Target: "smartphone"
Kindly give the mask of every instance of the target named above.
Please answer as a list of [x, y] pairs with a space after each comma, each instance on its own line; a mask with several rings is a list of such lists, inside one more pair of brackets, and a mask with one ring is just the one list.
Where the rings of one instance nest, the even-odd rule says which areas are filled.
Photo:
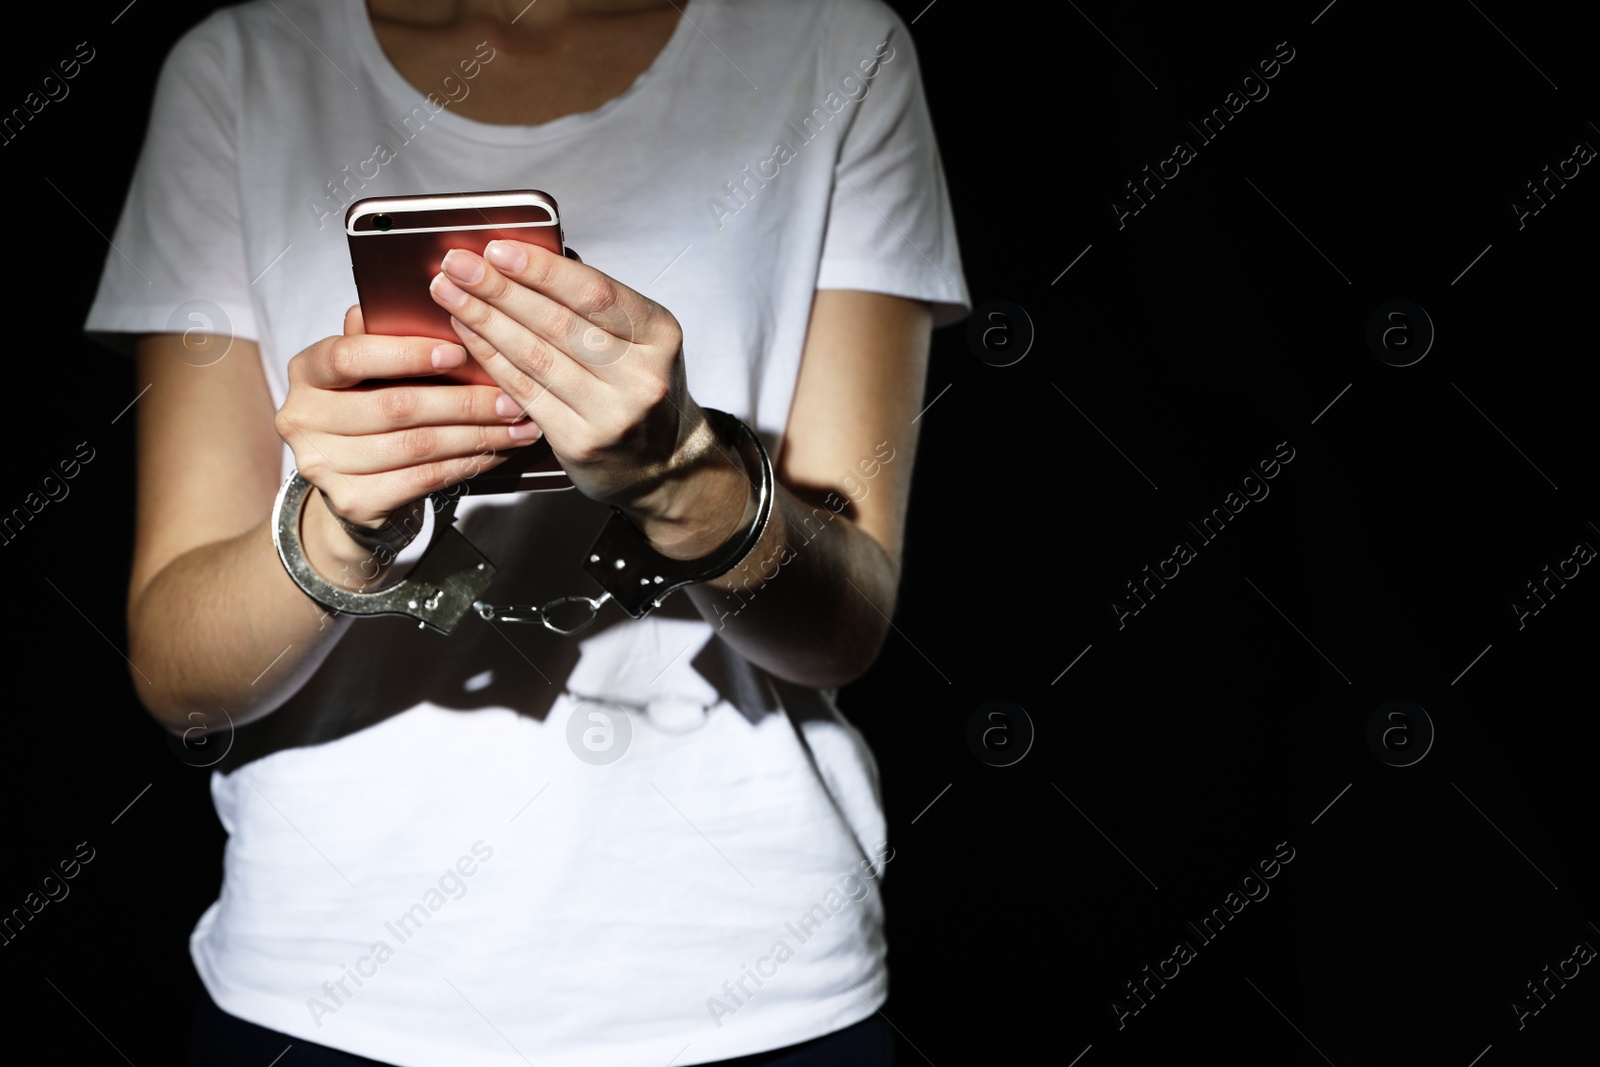
[[[450, 248], [467, 248], [480, 254], [491, 240], [506, 239], [539, 245], [557, 254], [565, 255], [563, 224], [554, 197], [537, 189], [372, 197], [352, 202], [346, 213], [346, 231], [355, 283], [367, 333], [431, 337], [458, 344], [460, 339], [450, 324], [450, 313], [433, 300], [428, 290]], [[517, 449], [506, 463], [466, 481], [472, 493], [488, 493], [564, 489], [573, 487], [544, 439]], [[472, 359], [455, 371], [414, 379], [418, 382], [494, 385], [494, 380]]]

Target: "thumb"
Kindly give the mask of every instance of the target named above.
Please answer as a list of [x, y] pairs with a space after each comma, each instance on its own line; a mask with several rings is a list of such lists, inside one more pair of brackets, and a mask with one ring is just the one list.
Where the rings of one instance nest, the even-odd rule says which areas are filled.
[[352, 306], [347, 310], [344, 321], [343, 333], [346, 337], [365, 333], [364, 324], [364, 317], [359, 304]]

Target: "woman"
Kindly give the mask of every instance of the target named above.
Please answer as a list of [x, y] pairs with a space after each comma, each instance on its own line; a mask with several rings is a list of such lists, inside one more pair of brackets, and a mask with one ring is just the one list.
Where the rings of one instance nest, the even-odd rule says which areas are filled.
[[[221, 9], [181, 39], [163, 66], [150, 130], [86, 330], [136, 350], [141, 381], [137, 536], [129, 600], [130, 655], [142, 700], [165, 728], [235, 728], [211, 785], [228, 841], [222, 895], [197, 924], [190, 946], [205, 989], [195, 1044], [199, 1063], [292, 1044], [304, 1062], [690, 1064], [726, 1061], [888, 1063], [885, 950], [877, 882], [889, 857], [873, 759], [832, 698], [875, 659], [892, 616], [930, 327], [959, 318], [968, 303], [935, 146], [906, 27], [877, 0], [540, 0], [535, 4], [434, 0], [276, 0]], [[447, 638], [400, 618], [339, 616], [311, 600], [286, 573], [271, 542], [273, 494], [291, 468], [311, 481], [300, 536], [314, 570], [348, 586], [392, 583], [399, 564], [377, 564], [361, 533], [419, 513], [426, 492], [450, 489], [542, 436], [579, 491], [460, 498], [456, 525], [500, 570], [484, 599], [524, 605], [594, 589], [579, 563], [614, 505], [665, 555], [694, 560], [714, 552], [742, 522], [749, 472], [709, 431], [704, 409], [733, 413], [763, 438], [778, 475], [773, 517], [744, 561], [635, 621], [610, 608], [578, 639], [468, 618]], [[582, 263], [516, 241], [452, 252], [429, 292], [458, 322], [461, 345], [365, 334], [339, 223], [356, 197], [535, 187], [555, 195]], [[586, 359], [597, 326], [628, 355], [611, 363]], [[495, 385], [413, 380], [473, 365]], [[581, 739], [591, 722], [607, 739], [603, 758]]]

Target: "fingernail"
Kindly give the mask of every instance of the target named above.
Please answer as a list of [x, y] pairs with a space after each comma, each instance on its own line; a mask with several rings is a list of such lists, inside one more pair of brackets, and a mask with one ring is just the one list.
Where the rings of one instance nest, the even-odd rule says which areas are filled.
[[522, 412], [522, 406], [509, 395], [502, 392], [496, 399], [495, 407], [497, 414], [503, 417], [519, 416]]
[[448, 279], [443, 273], [436, 276], [430, 286], [430, 290], [441, 302], [450, 307], [460, 307], [466, 302], [468, 294]]
[[464, 348], [458, 345], [448, 344], [441, 344], [432, 350], [431, 355], [432, 366], [436, 369], [450, 369], [461, 365], [465, 362], [467, 354]]
[[503, 271], [520, 272], [527, 267], [527, 257], [525, 252], [515, 244], [503, 241], [492, 241], [486, 248], [484, 255], [487, 260]]
[[530, 441], [542, 436], [542, 429], [535, 423], [531, 421], [523, 421], [513, 424], [508, 428], [510, 436], [515, 440]]
[[483, 278], [485, 271], [483, 264], [478, 258], [462, 250], [454, 249], [447, 253], [443, 260], [443, 270], [453, 278], [465, 284], [474, 284]]

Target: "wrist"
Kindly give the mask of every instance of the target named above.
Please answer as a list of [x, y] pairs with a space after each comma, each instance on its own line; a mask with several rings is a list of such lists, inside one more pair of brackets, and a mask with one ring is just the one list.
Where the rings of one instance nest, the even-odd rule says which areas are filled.
[[[307, 493], [301, 517], [300, 538], [305, 557], [315, 571], [327, 581], [353, 592], [371, 591], [380, 586], [393, 567], [395, 552], [381, 548], [373, 549], [357, 543], [328, 506], [320, 492]], [[414, 516], [415, 528], [420, 529], [420, 513]], [[396, 512], [394, 518], [399, 519], [406, 510]]]
[[693, 408], [694, 422], [683, 438], [666, 474], [642, 498], [621, 509], [660, 554], [676, 560], [696, 560], [714, 552], [739, 530], [755, 488], [755, 473], [747, 471], [736, 444], [722, 440], [701, 409]]
[[[714, 453], [720, 460], [706, 459], [705, 473], [683, 479], [678, 491], [662, 498], [660, 510], [645, 512], [636, 522], [620, 508], [599, 532], [582, 566], [610, 600], [637, 620], [660, 606], [665, 598], [678, 589], [712, 580], [741, 564], [766, 534], [776, 497], [776, 483], [770, 457], [759, 436], [737, 416], [708, 408], [705, 413], [716, 433], [707, 457]], [[727, 503], [737, 502], [742, 494], [743, 509], [730, 531], [725, 523], [733, 508], [712, 519], [705, 508], [720, 496]], [[643, 527], [649, 527], [658, 541], [653, 543]], [[740, 468], [754, 475], [746, 482]]]

